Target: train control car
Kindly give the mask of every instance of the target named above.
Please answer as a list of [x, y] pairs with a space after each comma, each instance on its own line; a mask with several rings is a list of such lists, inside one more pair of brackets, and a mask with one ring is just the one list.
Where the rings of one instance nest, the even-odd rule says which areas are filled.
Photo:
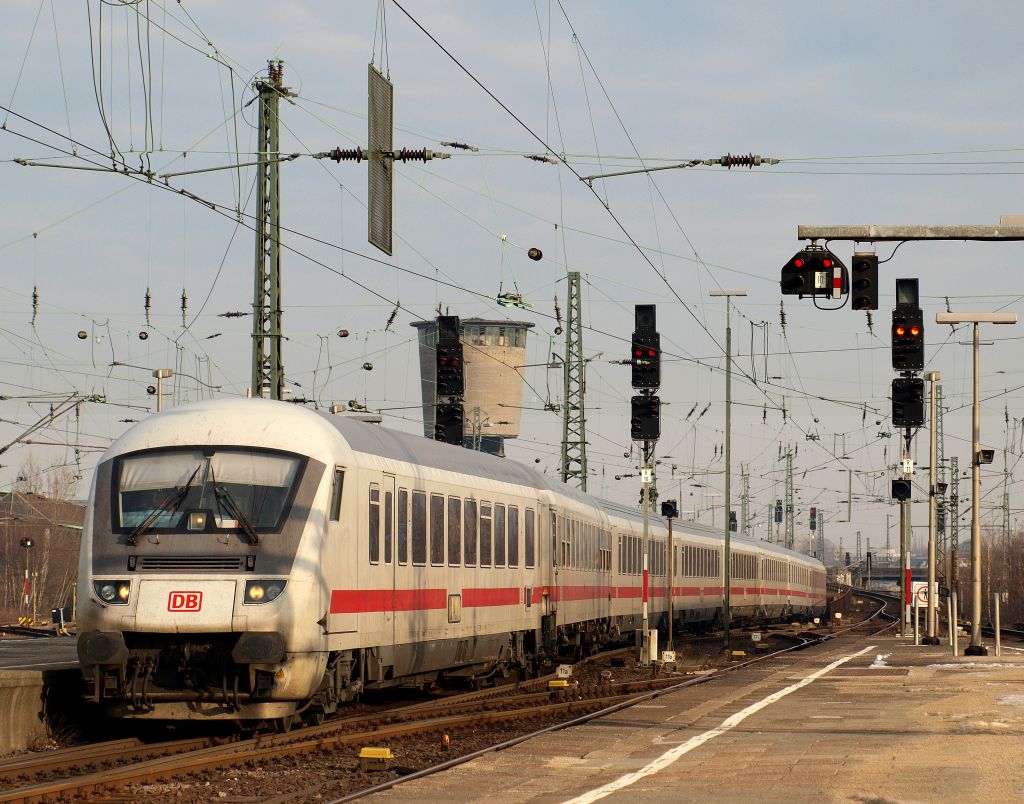
[[[79, 585], [79, 656], [90, 697], [115, 716], [173, 719], [275, 720], [285, 726], [297, 715], [316, 720], [369, 688], [436, 682], [480, 684], [499, 674], [530, 671], [562, 654], [583, 654], [641, 627], [643, 587], [643, 532], [640, 512], [586, 495], [516, 462], [284, 403], [258, 399], [197, 402], [155, 415], [129, 429], [104, 455], [95, 472], [83, 533]], [[723, 594], [722, 533], [688, 522], [675, 522], [670, 545], [665, 521], [650, 517], [650, 625], [665, 624], [669, 593], [679, 627], [713, 625], [720, 616]], [[813, 615], [825, 609], [825, 572], [814, 559], [760, 542], [732, 541], [733, 616], [753, 621]]]

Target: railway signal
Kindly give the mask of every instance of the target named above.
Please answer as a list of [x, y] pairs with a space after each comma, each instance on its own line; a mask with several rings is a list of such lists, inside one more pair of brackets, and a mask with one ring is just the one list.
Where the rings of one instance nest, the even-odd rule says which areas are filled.
[[632, 387], [639, 389], [657, 389], [660, 385], [660, 333], [654, 332], [633, 335], [631, 362], [632, 364]]
[[898, 371], [914, 371], [924, 369], [924, 331], [922, 310], [917, 307], [898, 307], [893, 310], [892, 337], [892, 367]]
[[892, 422], [895, 427], [921, 427], [924, 422], [924, 380], [918, 377], [893, 378], [891, 391], [892, 403]]
[[809, 525], [811, 532], [816, 531], [817, 527], [817, 511], [816, 507], [811, 507], [809, 510]]
[[911, 481], [906, 479], [893, 479], [891, 482], [891, 496], [895, 499], [899, 501], [909, 500], [911, 496]]
[[851, 265], [851, 305], [853, 310], [878, 310], [878, 258], [876, 254], [870, 253], [855, 252]]
[[30, 537], [22, 537], [19, 541], [20, 546], [26, 549], [30, 548], [34, 546], [34, 540]]
[[795, 254], [782, 269], [780, 282], [781, 292], [785, 295], [839, 297], [849, 291], [849, 276], [846, 268], [836, 255], [822, 246], [811, 245]]
[[657, 440], [660, 436], [660, 398], [655, 395], [636, 395], [631, 398], [631, 439], [638, 441], [650, 441]]
[[460, 339], [460, 324], [458, 316], [437, 316], [436, 372], [436, 397], [439, 399], [447, 397], [462, 397], [465, 386], [464, 375], [463, 346]]
[[660, 385], [660, 335], [656, 329], [656, 305], [635, 305], [635, 328], [632, 336], [630, 361], [632, 368], [632, 387], [638, 389], [657, 389]]
[[435, 439], [451, 445], [462, 445], [464, 438], [464, 415], [462, 403], [455, 404], [437, 404], [435, 411]]

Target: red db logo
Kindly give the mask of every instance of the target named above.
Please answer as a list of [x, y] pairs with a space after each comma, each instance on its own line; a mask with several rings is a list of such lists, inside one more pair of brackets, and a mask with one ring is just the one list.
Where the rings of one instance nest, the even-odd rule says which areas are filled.
[[198, 591], [192, 591], [182, 592], [174, 591], [169, 593], [167, 609], [172, 612], [196, 612], [201, 609], [202, 601], [202, 592]]

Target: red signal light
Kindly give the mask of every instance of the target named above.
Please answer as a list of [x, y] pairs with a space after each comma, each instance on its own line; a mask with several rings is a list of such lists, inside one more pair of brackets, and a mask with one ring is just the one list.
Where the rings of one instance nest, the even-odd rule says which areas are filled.
[[643, 349], [641, 348], [636, 348], [634, 351], [635, 356], [639, 358], [643, 356]]
[[798, 268], [804, 267], [803, 266], [805, 261], [801, 258], [795, 258], [793, 262], [794, 266]]
[[827, 258], [823, 258], [822, 263], [823, 267], [827, 268], [831, 268], [833, 264], [831, 259]]
[[450, 362], [450, 366], [456, 367], [460, 364], [458, 358], [452, 358]]
[[650, 357], [654, 357], [657, 355], [657, 351], [655, 349], [651, 348], [647, 350], [647, 355]]
[[438, 366], [442, 367], [447, 366], [448, 362], [447, 358], [443, 357], [439, 357], [437, 363], [438, 361]]

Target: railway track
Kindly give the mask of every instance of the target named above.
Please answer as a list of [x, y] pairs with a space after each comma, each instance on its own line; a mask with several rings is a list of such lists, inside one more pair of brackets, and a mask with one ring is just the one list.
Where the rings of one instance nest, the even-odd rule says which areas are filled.
[[13, 625], [4, 625], [0, 627], [0, 638], [8, 635], [35, 638], [52, 638], [60, 635], [53, 629], [47, 629], [29, 626]]
[[[724, 674], [771, 659], [859, 628], [861, 623], [829, 633], [783, 632], [772, 635], [788, 639], [793, 644], [704, 675], [692, 676], [667, 675], [624, 681], [583, 682], [578, 686], [549, 692], [547, 685], [554, 675], [483, 690], [477, 690], [381, 711], [354, 714], [280, 734], [266, 734], [220, 742], [206, 737], [147, 744], [134, 739], [110, 741], [0, 762], [0, 802], [26, 802], [82, 794], [101, 795], [131, 785], [168, 781], [189, 775], [243, 765], [264, 765], [290, 756], [321, 753], [347, 746], [378, 745], [393, 738], [420, 734], [457, 732], [466, 728], [540, 725], [508, 745], [553, 728], [564, 728], [679, 689], [708, 682]], [[427, 770], [434, 772], [480, 754], [475, 751]], [[424, 770], [386, 784], [390, 785], [421, 775]], [[872, 618], [881, 617], [886, 605], [881, 602]], [[581, 671], [594, 657], [576, 665], [573, 673]], [[504, 742], [483, 751], [505, 746]]]

